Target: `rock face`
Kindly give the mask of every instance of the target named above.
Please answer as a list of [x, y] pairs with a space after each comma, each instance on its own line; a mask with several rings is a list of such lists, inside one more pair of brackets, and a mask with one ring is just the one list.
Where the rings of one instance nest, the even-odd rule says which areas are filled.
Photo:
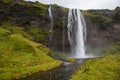
[[[48, 44], [48, 35], [46, 35], [46, 32], [44, 31], [46, 29], [47, 32], [49, 27], [50, 27], [50, 24], [49, 23], [50, 23], [50, 21], [48, 16], [48, 11], [47, 11], [48, 10], [48, 5], [44, 5], [37, 2], [36, 3], [33, 3], [33, 2], [26, 2], [22, 0], [17, 0], [17, 1], [14, 0], [14, 1], [13, 0], [8, 0], [6, 1], [6, 0], [0, 1], [0, 24], [2, 25], [2, 24], [4, 24], [4, 22], [8, 22], [14, 25], [21, 26], [22, 28], [24, 28], [24, 31], [27, 32], [30, 35], [34, 36], [34, 37], [38, 35], [40, 35], [39, 37], [36, 37], [36, 39], [34, 41], [36, 41], [36, 42], [42, 42], [43, 44], [45, 44], [45, 45]], [[28, 32], [31, 28], [40, 28], [41, 30], [40, 32], [37, 31], [36, 33], [36, 30], [38, 30], [36, 29], [36, 30], [34, 30], [34, 33], [32, 29], [32, 33], [31, 32]], [[41, 40], [39, 38], [42, 38], [42, 37], [40, 37], [40, 36], [45, 35], [44, 37], [45, 39]], [[14, 27], [13, 27], [14, 28]], [[45, 33], [45, 34], [44, 34]]]
[[[13, 24], [22, 26], [26, 31], [30, 29], [31, 27], [33, 28], [35, 27], [48, 30], [48, 32], [44, 35], [46, 35], [45, 40], [44, 38], [41, 42], [39, 39], [35, 39], [36, 42], [40, 42], [48, 46], [52, 44], [53, 45], [62, 46], [63, 44], [63, 35], [64, 37], [64, 42], [66, 46], [69, 46], [67, 36], [67, 21], [68, 9], [63, 8], [56, 5], [53, 5], [53, 19], [54, 19], [53, 37], [51, 42], [49, 42], [49, 37], [50, 21], [48, 13], [48, 9], [49, 5], [44, 5], [37, 2], [33, 3], [34, 2], [26, 2], [22, 0], [18, 1], [20, 0], [16, 1], [6, 2], [3, 0], [4, 1], [0, 1], [0, 23], [1, 25], [3, 21], [8, 21]], [[110, 10], [94, 10], [82, 11], [83, 15], [84, 14], [87, 25], [87, 45], [97, 46], [101, 46], [113, 43], [119, 41], [120, 41], [120, 9], [119, 7], [112, 11]], [[37, 32], [38, 36], [40, 33], [42, 36], [42, 31], [41, 33]], [[64, 33], [64, 35], [62, 34]], [[64, 29], [64, 32], [63, 31]]]
[[[47, 26], [46, 24], [48, 20], [47, 18], [46, 20], [47, 10], [47, 6], [43, 5], [42, 4], [42, 7], [41, 7], [34, 6], [34, 2], [33, 4], [25, 3], [23, 4], [25, 5], [20, 4], [16, 2], [9, 4], [10, 3], [5, 3], [1, 1], [0, 2], [1, 9], [0, 11], [0, 15], [5, 15], [3, 16], [4, 20], [5, 18], [12, 22], [14, 22], [16, 24], [24, 26], [28, 25], [29, 26], [37, 26], [37, 27], [40, 26]], [[38, 26], [37, 24], [35, 25], [34, 22], [38, 23], [39, 22]], [[42, 8], [43, 7], [44, 7], [44, 9]]]
[[115, 17], [115, 16], [119, 16], [120, 17], [117, 13], [119, 12], [115, 9], [115, 10], [112, 11], [108, 10], [94, 10], [84, 11], [86, 20], [87, 28], [87, 33], [88, 33], [87, 37], [87, 41], [88, 45], [97, 46], [103, 46], [108, 45], [115, 42], [120, 41], [120, 23], [119, 25], [120, 20], [116, 18]]

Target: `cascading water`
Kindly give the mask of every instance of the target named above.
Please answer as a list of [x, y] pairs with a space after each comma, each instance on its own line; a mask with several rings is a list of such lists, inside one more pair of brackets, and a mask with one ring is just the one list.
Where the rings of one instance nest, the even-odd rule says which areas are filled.
[[[48, 9], [49, 16], [50, 20], [50, 27], [51, 25], [49, 32], [49, 37], [50, 43], [54, 41], [52, 41], [53, 39], [53, 27], [54, 29], [53, 22], [54, 24], [53, 19], [54, 14], [53, 16], [54, 9], [52, 5], [53, 4], [51, 4]], [[62, 20], [63, 25], [62, 23], [63, 29], [63, 34], [62, 32], [63, 35], [62, 36], [63, 40], [62, 53], [65, 53], [65, 19], [63, 18], [62, 17], [63, 21]], [[55, 44], [51, 44], [50, 46], [54, 47], [56, 46], [52, 46]], [[50, 48], [54, 50], [53, 51], [55, 50], [52, 48]]]
[[85, 47], [86, 33], [86, 24], [83, 16], [79, 9], [69, 9], [68, 18], [68, 27], [67, 25], [68, 29], [68, 37], [70, 44], [72, 55], [71, 57], [78, 58], [85, 58], [86, 57], [85, 52], [86, 52]]
[[53, 32], [52, 34], [53, 30], [53, 15], [52, 10], [52, 6], [53, 5], [49, 6], [48, 10], [51, 23], [51, 27], [49, 31], [50, 34], [49, 37], [51, 41], [52, 39]]

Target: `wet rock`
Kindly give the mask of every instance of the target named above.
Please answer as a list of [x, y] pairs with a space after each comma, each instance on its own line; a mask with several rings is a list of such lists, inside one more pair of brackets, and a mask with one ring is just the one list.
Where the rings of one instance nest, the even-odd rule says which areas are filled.
[[[120, 20], [120, 9], [118, 6], [116, 9], [112, 11], [110, 10], [104, 9], [106, 10], [94, 10], [82, 11], [85, 17], [85, 18], [87, 25], [87, 45], [98, 46], [102, 46], [111, 43], [113, 43], [120, 40], [119, 33], [120, 33], [119, 29], [120, 30], [119, 24]], [[6, 3], [2, 1], [0, 1], [0, 21], [7, 20], [16, 25], [19, 25], [25, 28], [25, 29], [29, 29], [31, 27], [35, 27], [44, 28], [49, 30], [50, 28], [50, 21], [48, 13], [48, 5], [44, 5], [37, 2], [36, 3], [30, 2], [21, 1], [25, 4], [17, 4], [22, 0], [17, 0], [17, 2], [11, 3]], [[53, 23], [54, 21], [53, 27], [54, 25], [53, 32], [53, 37], [51, 42], [46, 42], [42, 41], [42, 43], [48, 46], [52, 45], [50, 44], [57, 46], [61, 46], [62, 48], [63, 43], [63, 39], [66, 41], [64, 42], [66, 47], [69, 46], [68, 38], [67, 33], [67, 21], [68, 9], [61, 7], [57, 5], [53, 5]], [[40, 4], [40, 6], [35, 6], [35, 4]], [[45, 41], [48, 41], [48, 37], [47, 37]], [[64, 34], [64, 39], [63, 36], [63, 32]], [[49, 34], [46, 35], [49, 36]], [[63, 31], [64, 29], [64, 33]]]

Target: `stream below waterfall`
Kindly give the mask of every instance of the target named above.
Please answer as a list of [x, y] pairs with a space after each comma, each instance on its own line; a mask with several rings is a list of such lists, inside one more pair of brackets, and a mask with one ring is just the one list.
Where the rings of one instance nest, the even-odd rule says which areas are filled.
[[[38, 72], [28, 77], [20, 80], [70, 80], [71, 76], [75, 73], [79, 66], [81, 66], [81, 65], [85, 59], [92, 58], [95, 56], [86, 55], [86, 47], [85, 43], [86, 43], [87, 30], [86, 23], [84, 17], [79, 9], [69, 9], [68, 16], [68, 26], [67, 24], [68, 33], [69, 49], [71, 49], [67, 52], [71, 54], [70, 55], [68, 54], [58, 54], [60, 53], [53, 54], [55, 57], [55, 54], [57, 58], [55, 59], [58, 59], [62, 57], [63, 58], [63, 55], [68, 55], [67, 56], [67, 57], [72, 58], [76, 58], [76, 61], [74, 62], [70, 62], [62, 60], [64, 61], [63, 62], [59, 67], [49, 70], [45, 72], [46, 71], [42, 72]], [[53, 16], [54, 9], [52, 5], [48, 8], [48, 10], [51, 23], [51, 27], [49, 33], [49, 38], [50, 42], [53, 42], [53, 33], [54, 21], [53, 23], [54, 19], [53, 21], [54, 15]], [[59, 50], [64, 52], [62, 53], [65, 53], [65, 35], [64, 37], [65, 33], [65, 29], [64, 31], [65, 26], [63, 24], [63, 41], [62, 39], [63, 43], [62, 50]], [[51, 43], [51, 47], [57, 47], [57, 45], [55, 46], [52, 44]], [[52, 48], [52, 52], [56, 49]], [[61, 55], [61, 57], [59, 56], [57, 55]]]
[[71, 62], [63, 61], [63, 63], [58, 67], [54, 69], [44, 72], [38, 72], [32, 75], [27, 77], [28, 78], [20, 79], [21, 80], [70, 80], [70, 79], [73, 73], [74, 75], [75, 72], [82, 63], [83, 63], [84, 59], [77, 59], [76, 62]]

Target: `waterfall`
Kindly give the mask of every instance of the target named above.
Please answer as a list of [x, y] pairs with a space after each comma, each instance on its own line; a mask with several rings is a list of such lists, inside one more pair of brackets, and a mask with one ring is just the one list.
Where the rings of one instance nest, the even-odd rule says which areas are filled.
[[86, 32], [86, 24], [83, 16], [79, 9], [69, 9], [68, 18], [68, 27], [67, 25], [68, 29], [68, 37], [70, 44], [72, 55], [72, 57], [79, 58], [85, 58], [86, 57], [85, 54], [86, 51], [85, 48]]
[[51, 41], [52, 39], [53, 32], [52, 34], [53, 30], [53, 15], [52, 10], [52, 6], [53, 5], [49, 6], [48, 10], [51, 23], [51, 27], [49, 31], [50, 36], [49, 34], [49, 37]]

